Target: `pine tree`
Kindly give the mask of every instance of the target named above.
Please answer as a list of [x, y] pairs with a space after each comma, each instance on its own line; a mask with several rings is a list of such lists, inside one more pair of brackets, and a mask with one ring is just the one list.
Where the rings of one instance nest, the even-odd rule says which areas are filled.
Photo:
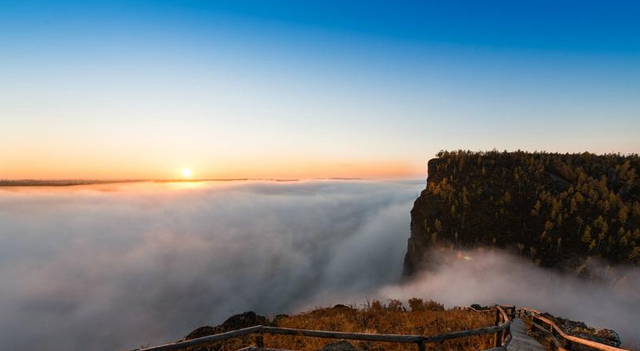
[[570, 207], [570, 212], [573, 213], [578, 209], [577, 201], [576, 201], [575, 197], [571, 200]]
[[636, 217], [640, 217], [640, 203], [636, 202], [634, 202], [632, 210], [633, 215]]
[[548, 219], [545, 223], [545, 231], [547, 231], [551, 230], [554, 226], [553, 222], [549, 221]]
[[623, 235], [620, 239], [619, 241], [619, 245], [624, 248], [625, 247], [628, 245], [628, 241], [627, 237]]
[[464, 187], [463, 188], [463, 205], [468, 206], [470, 203], [468, 199], [468, 194], [466, 186]]
[[586, 243], [590, 243], [592, 239], [591, 236], [591, 227], [588, 225], [587, 225], [582, 236], [581, 240]]
[[524, 244], [520, 243], [517, 243], [516, 245], [520, 252], [520, 254], [521, 256], [524, 249], [525, 245], [524, 247]]
[[628, 218], [629, 210], [627, 206], [626, 205], [622, 205], [619, 211], [618, 217], [619, 219], [622, 224], [625, 224]]
[[504, 195], [503, 199], [506, 204], [510, 203], [512, 199], [510, 194], [509, 191], [506, 191]]
[[442, 224], [440, 220], [439, 219], [435, 219], [435, 224], [434, 222], [435, 229], [437, 233], [441, 232], [442, 226]]

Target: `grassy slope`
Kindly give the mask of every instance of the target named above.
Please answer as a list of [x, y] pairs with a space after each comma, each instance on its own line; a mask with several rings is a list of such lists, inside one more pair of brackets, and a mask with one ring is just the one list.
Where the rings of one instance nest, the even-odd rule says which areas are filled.
[[[319, 308], [291, 316], [281, 316], [274, 319], [270, 324], [282, 327], [350, 332], [433, 335], [465, 330], [493, 325], [495, 315], [491, 313], [480, 313], [468, 310], [443, 310], [436, 304], [427, 304], [413, 303], [414, 310], [404, 308], [397, 301], [392, 301], [386, 306], [375, 301], [359, 308], [348, 307], [339, 305], [333, 308]], [[315, 338], [273, 335], [263, 335], [265, 347], [298, 350], [316, 350], [329, 343], [337, 340]], [[439, 350], [477, 350], [491, 347], [491, 336], [477, 336], [444, 342], [437, 346]], [[256, 334], [222, 343], [218, 343], [190, 348], [191, 351], [234, 350], [256, 343]], [[352, 341], [354, 345], [363, 350], [416, 350], [416, 346], [412, 344], [378, 343]]]

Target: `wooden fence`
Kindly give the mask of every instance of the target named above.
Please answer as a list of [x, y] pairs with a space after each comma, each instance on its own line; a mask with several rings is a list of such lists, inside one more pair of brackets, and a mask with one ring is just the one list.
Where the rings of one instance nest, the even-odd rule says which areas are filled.
[[256, 333], [287, 335], [323, 338], [382, 342], [405, 343], [415, 344], [419, 351], [425, 351], [427, 344], [466, 337], [493, 334], [495, 338], [495, 343], [494, 347], [485, 351], [505, 351], [511, 339], [510, 328], [511, 320], [515, 315], [515, 306], [497, 306], [490, 310], [481, 310], [477, 312], [496, 312], [496, 325], [492, 326], [457, 332], [429, 336], [417, 335], [383, 334], [359, 333], [351, 333], [330, 331], [298, 329], [263, 326], [255, 326], [232, 331], [164, 345], [140, 349], [140, 351], [165, 351], [176, 350], [207, 343], [215, 342]]
[[629, 350], [615, 347], [589, 340], [565, 334], [553, 321], [541, 316], [540, 312], [536, 310], [528, 308], [521, 308], [518, 312], [519, 316], [523, 318], [528, 318], [531, 322], [531, 329], [540, 331], [550, 337], [552, 348], [559, 351], [564, 351], [573, 350], [579, 347], [604, 351], [631, 351]]
[[[481, 335], [494, 335], [494, 347], [482, 351], [506, 351], [512, 338], [510, 327], [512, 319], [517, 317], [528, 318], [531, 322], [531, 328], [541, 331], [550, 337], [552, 349], [559, 351], [566, 351], [575, 350], [577, 345], [600, 351], [632, 351], [625, 349], [613, 347], [593, 341], [565, 334], [554, 322], [541, 316], [539, 312], [533, 309], [525, 308], [518, 309], [514, 306], [508, 305], [498, 305], [493, 308], [483, 310], [469, 309], [479, 313], [496, 313], [496, 321], [494, 326], [431, 336], [390, 334], [352, 333], [330, 331], [297, 329], [265, 326], [260, 325], [179, 342], [141, 349], [139, 351], [165, 351], [176, 350], [198, 345], [215, 342], [256, 333], [299, 336], [335, 339], [356, 340], [378, 342], [406, 343], [415, 344], [419, 351], [426, 351], [426, 345], [453, 339]], [[246, 348], [242, 350], [255, 350], [255, 348]], [[258, 345], [261, 350], [263, 345]]]

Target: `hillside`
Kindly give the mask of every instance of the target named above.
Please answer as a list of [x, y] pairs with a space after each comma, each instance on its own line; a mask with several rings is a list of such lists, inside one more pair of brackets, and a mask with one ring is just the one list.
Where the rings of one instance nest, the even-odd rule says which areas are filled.
[[504, 248], [528, 258], [540, 266], [571, 270], [580, 275], [593, 275], [589, 267], [596, 257], [612, 265], [637, 265], [640, 261], [640, 160], [637, 155], [623, 156], [617, 155], [529, 153], [525, 152], [480, 152], [458, 151], [439, 153], [436, 158], [429, 161], [427, 186], [415, 203], [411, 213], [411, 232], [404, 267], [404, 275], [409, 276], [431, 264], [429, 254], [431, 248], [450, 250], [480, 247]]
[[[443, 305], [436, 302], [415, 298], [409, 300], [409, 306], [405, 307], [400, 301], [391, 300], [386, 304], [374, 300], [362, 306], [352, 306], [338, 305], [327, 308], [318, 308], [292, 316], [278, 315], [271, 319], [248, 312], [233, 316], [219, 326], [211, 327], [201, 327], [188, 334], [186, 340], [238, 329], [260, 324], [280, 327], [319, 330], [389, 334], [434, 335], [495, 325], [495, 313], [481, 313], [466, 309], [445, 309]], [[237, 350], [247, 346], [263, 343], [272, 349], [309, 350], [317, 350], [337, 340], [294, 336], [261, 334], [253, 334], [248, 336], [181, 349], [187, 351], [208, 351]], [[492, 347], [492, 335], [482, 335], [446, 341], [441, 344], [444, 349], [454, 351], [485, 349]], [[391, 350], [416, 351], [415, 345], [394, 343], [359, 341], [352, 341], [352, 345], [359, 350], [376, 351]]]
[[[497, 310], [492, 306], [482, 306], [475, 304], [470, 307], [455, 307], [451, 309], [445, 309], [443, 304], [430, 300], [426, 301], [420, 298], [410, 298], [406, 308], [399, 300], [389, 300], [387, 304], [374, 300], [359, 306], [336, 305], [333, 307], [317, 308], [290, 316], [280, 315], [270, 318], [251, 312], [233, 315], [220, 325], [200, 327], [194, 330], [178, 343], [160, 346], [164, 349], [192, 351], [259, 350], [355, 351], [416, 350], [416, 345], [412, 342], [408, 343], [360, 340], [306, 336], [298, 333], [303, 330], [328, 331], [348, 333], [363, 333], [367, 335], [424, 336], [448, 335], [486, 328], [495, 328]], [[568, 334], [618, 348], [622, 342], [614, 330], [593, 328], [583, 323], [561, 318], [545, 313], [540, 314], [536, 311], [536, 315], [549, 319]], [[459, 335], [452, 339], [436, 341], [431, 346], [439, 349], [453, 351], [483, 350], [490, 349], [495, 346], [495, 333], [485, 330], [479, 335]], [[504, 318], [514, 318], [511, 332], [515, 333], [514, 339], [521, 341], [528, 339], [527, 345], [540, 343], [548, 345], [548, 335], [539, 331], [532, 334], [526, 331], [531, 328], [531, 315], [518, 319], [515, 307], [511, 315]], [[249, 334], [233, 336], [221, 341], [210, 341], [205, 339], [239, 331], [256, 326], [283, 328], [297, 332], [289, 335], [254, 332]], [[518, 341], [514, 341], [512, 350], [517, 350]], [[190, 342], [196, 342], [191, 346], [179, 345]]]

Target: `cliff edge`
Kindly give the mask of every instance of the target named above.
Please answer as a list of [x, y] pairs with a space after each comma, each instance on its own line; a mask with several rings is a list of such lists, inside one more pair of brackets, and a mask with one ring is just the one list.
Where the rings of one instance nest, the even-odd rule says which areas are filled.
[[426, 188], [415, 202], [411, 214], [411, 234], [404, 263], [404, 278], [409, 277], [433, 264], [429, 255], [430, 249], [436, 247], [447, 250], [466, 249], [478, 247], [494, 247], [508, 250], [531, 260], [540, 266], [574, 271], [578, 275], [594, 275], [590, 267], [596, 258], [612, 265], [637, 265], [640, 261], [640, 160], [638, 155], [555, 154], [551, 153], [457, 151], [440, 153], [428, 163], [428, 176]]

